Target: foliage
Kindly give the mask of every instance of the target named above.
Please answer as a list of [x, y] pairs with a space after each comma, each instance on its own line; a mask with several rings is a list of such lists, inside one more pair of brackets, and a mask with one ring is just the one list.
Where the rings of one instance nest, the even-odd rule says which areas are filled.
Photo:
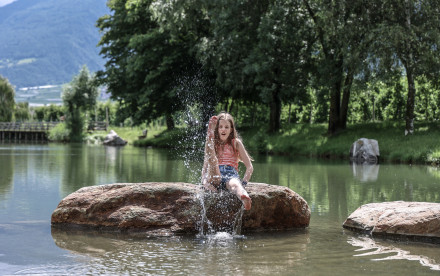
[[82, 141], [82, 137], [85, 125], [85, 116], [86, 112], [94, 109], [98, 93], [98, 89], [95, 85], [93, 78], [90, 74], [87, 67], [83, 66], [78, 75], [76, 75], [68, 86], [64, 87], [62, 96], [66, 111], [66, 125], [70, 132], [70, 140], [76, 142]]
[[26, 121], [30, 119], [30, 116], [29, 103], [25, 102], [19, 102], [21, 103], [17, 103], [15, 107], [14, 116], [16, 121]]
[[50, 104], [52, 105], [35, 107], [32, 109], [34, 113], [34, 118], [38, 121], [42, 121], [51, 122], [60, 121], [62, 116], [64, 116], [65, 112], [65, 107], [52, 104]]
[[152, 5], [152, 1], [147, 0], [127, 3], [121, 0], [117, 0], [107, 3], [113, 14], [101, 17], [97, 24], [103, 34], [100, 44], [101, 48], [101, 54], [108, 60], [105, 65], [106, 70], [98, 72], [99, 83], [105, 83], [112, 94], [113, 99], [119, 101], [123, 113], [128, 113], [136, 125], [146, 121], [151, 121], [165, 115], [167, 119], [167, 125], [171, 130], [174, 126], [172, 114], [185, 107], [179, 99], [177, 93], [179, 79], [188, 75], [193, 76], [198, 67], [194, 55], [190, 51], [193, 41], [189, 39], [189, 35], [183, 30], [173, 37], [166, 25], [160, 26]]
[[207, 121], [208, 115], [223, 110], [230, 111], [244, 128], [267, 124], [265, 131], [275, 133], [293, 123], [328, 123], [327, 134], [334, 135], [346, 128], [347, 123], [396, 120], [437, 120], [437, 93], [440, 56], [437, 47], [440, 36], [438, 30], [438, 8], [432, 0], [419, 1], [333, 1], [313, 0], [265, 1], [197, 0], [184, 1], [150, 0], [130, 1], [114, 0], [108, 4], [113, 13], [100, 18], [98, 25], [103, 35], [100, 43], [102, 55], [108, 60], [104, 71], [99, 72], [99, 81], [108, 85], [113, 98], [120, 103], [121, 122], [128, 121], [138, 124], [165, 117], [170, 130], [176, 122], [182, 121], [181, 114], [193, 114], [195, 110], [203, 110], [204, 115], [184, 121]]
[[[374, 123], [351, 124], [348, 129], [340, 132], [336, 135], [330, 137], [326, 136], [326, 124], [294, 124], [284, 128], [277, 134], [268, 135], [264, 128], [254, 128], [242, 130], [240, 133], [247, 148], [252, 153], [263, 153], [315, 157], [338, 158], [348, 159], [349, 150], [351, 146], [358, 138], [365, 137], [379, 141], [380, 155], [380, 160], [390, 162], [417, 163], [438, 163], [440, 148], [438, 141], [440, 129], [436, 123], [415, 123], [416, 134], [406, 137], [402, 135], [402, 128], [405, 122], [380, 122]], [[157, 136], [151, 136], [134, 144], [138, 146], [169, 147], [173, 145], [180, 147], [191, 146], [179, 144], [175, 141], [192, 141], [184, 138], [187, 132], [183, 127], [172, 132], [166, 131]]]
[[425, 77], [430, 80], [433, 84], [439, 85], [439, 77], [440, 55], [438, 50], [438, 46], [440, 41], [440, 31], [437, 27], [440, 23], [440, 18], [438, 15], [440, 11], [437, 1], [433, 0], [400, 1], [396, 0], [384, 0], [379, 1], [372, 1], [377, 8], [372, 11], [372, 17], [378, 19], [374, 24], [370, 35], [375, 37], [370, 50], [374, 58], [378, 58], [378, 68], [396, 72], [400, 71], [403, 66], [407, 81], [407, 88], [405, 122], [405, 133], [413, 133], [414, 128], [413, 126], [415, 113], [416, 97], [416, 91], [415, 82], [418, 77]]
[[0, 121], [8, 122], [12, 121], [15, 105], [15, 91], [13, 87], [5, 77], [4, 79], [1, 75], [0, 78]]
[[68, 128], [66, 123], [63, 122], [58, 124], [57, 125], [49, 130], [49, 133], [48, 138], [50, 141], [63, 142], [68, 142], [70, 139], [70, 131]]

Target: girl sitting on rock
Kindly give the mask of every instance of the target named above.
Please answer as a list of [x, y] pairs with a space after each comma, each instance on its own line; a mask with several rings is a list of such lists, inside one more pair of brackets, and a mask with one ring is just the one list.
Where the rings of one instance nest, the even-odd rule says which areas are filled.
[[[205, 145], [205, 151], [204, 162], [202, 172], [202, 182], [205, 188], [212, 191], [216, 191], [227, 190], [236, 195], [243, 203], [245, 210], [251, 210], [252, 201], [247, 192], [244, 188], [251, 177], [253, 170], [251, 159], [236, 131], [234, 121], [232, 116], [226, 112], [222, 112], [217, 116], [212, 116], [209, 121], [208, 126], [208, 130]], [[247, 168], [242, 181], [240, 179], [238, 172], [238, 164], [241, 160]]]

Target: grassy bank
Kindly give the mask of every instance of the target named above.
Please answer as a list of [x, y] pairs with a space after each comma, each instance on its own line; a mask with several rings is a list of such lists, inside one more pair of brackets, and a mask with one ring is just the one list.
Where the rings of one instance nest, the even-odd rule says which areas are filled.
[[[381, 161], [390, 162], [417, 163], [440, 163], [440, 125], [436, 123], [415, 123], [415, 134], [404, 136], [404, 123], [389, 122], [373, 123], [350, 125], [345, 130], [331, 137], [326, 136], [327, 124], [293, 124], [274, 135], [268, 135], [264, 128], [238, 129], [248, 150], [252, 153], [284, 154], [317, 157], [349, 159], [349, 149], [353, 142], [360, 138], [376, 139], [379, 144]], [[137, 140], [140, 130], [133, 134], [127, 129], [115, 129], [120, 135], [136, 146], [171, 147], [177, 144], [182, 145], [194, 145], [194, 139], [198, 139], [200, 143], [204, 143], [202, 135], [198, 136], [184, 128], [178, 128], [172, 131], [157, 128], [148, 132], [147, 139]]]

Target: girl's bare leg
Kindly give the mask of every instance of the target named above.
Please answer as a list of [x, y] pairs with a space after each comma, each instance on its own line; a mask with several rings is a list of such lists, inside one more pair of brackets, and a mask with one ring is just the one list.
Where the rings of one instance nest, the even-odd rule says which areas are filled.
[[252, 201], [247, 192], [243, 187], [239, 179], [235, 178], [233, 178], [227, 183], [226, 187], [230, 192], [235, 194], [243, 203], [245, 210], [249, 210], [251, 209]]

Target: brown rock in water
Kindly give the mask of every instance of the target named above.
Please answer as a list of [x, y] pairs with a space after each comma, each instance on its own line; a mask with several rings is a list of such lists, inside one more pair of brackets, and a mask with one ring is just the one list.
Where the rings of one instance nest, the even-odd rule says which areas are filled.
[[374, 203], [366, 204], [360, 207], [349, 216], [344, 223], [342, 227], [352, 230], [371, 233], [372, 236], [384, 236], [410, 238], [415, 240], [428, 241], [437, 243], [440, 242], [440, 203], [416, 202], [411, 202], [397, 201], [393, 202]]
[[[150, 235], [169, 235], [185, 233], [198, 233], [203, 226], [206, 232], [210, 229], [216, 231], [230, 231], [241, 210], [242, 203], [233, 195], [228, 192], [216, 193], [205, 192], [197, 185], [186, 183], [130, 183], [85, 187], [69, 195], [63, 199], [53, 213], [51, 221], [53, 226], [59, 227], [82, 226], [98, 229], [117, 230], [132, 232], [144, 232]], [[310, 210], [305, 200], [295, 192], [286, 187], [257, 183], [250, 183], [246, 188], [253, 202], [251, 210], [243, 213], [241, 231], [254, 231], [263, 230], [303, 228], [309, 226], [310, 216]]]

